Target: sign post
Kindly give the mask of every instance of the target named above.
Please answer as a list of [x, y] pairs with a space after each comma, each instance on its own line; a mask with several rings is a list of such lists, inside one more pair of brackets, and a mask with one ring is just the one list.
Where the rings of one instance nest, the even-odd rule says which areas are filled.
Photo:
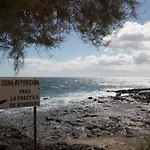
[[37, 150], [37, 125], [36, 122], [37, 124], [36, 118], [37, 120], [36, 107], [35, 105], [34, 107], [34, 150]]
[[40, 106], [40, 84], [39, 79], [35, 78], [0, 78], [0, 109], [9, 109], [13, 108], [30, 107], [34, 107], [34, 128], [34, 150], [37, 150], [37, 126], [36, 121], [37, 117], [36, 110], [36, 106]]

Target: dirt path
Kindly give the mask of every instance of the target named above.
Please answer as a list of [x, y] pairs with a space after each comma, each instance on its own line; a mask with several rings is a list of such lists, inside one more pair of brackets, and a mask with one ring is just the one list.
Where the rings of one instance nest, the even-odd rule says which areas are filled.
[[95, 139], [88, 139], [80, 140], [76, 139], [78, 140], [73, 140], [65, 141], [68, 145], [72, 145], [77, 144], [77, 145], [82, 144], [90, 146], [92, 148], [96, 147], [103, 148], [105, 150], [136, 150], [136, 147], [140, 140], [139, 140], [135, 138], [116, 137], [101, 137], [103, 138]]

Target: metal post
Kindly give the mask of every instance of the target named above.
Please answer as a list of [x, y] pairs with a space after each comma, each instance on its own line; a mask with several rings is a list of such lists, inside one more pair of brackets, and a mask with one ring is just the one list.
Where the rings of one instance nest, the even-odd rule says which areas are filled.
[[37, 150], [37, 126], [36, 121], [37, 117], [36, 112], [36, 106], [34, 106], [34, 150]]

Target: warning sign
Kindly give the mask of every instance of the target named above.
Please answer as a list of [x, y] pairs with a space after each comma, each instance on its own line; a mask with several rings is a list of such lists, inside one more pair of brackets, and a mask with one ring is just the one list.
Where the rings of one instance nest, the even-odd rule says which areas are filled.
[[39, 79], [35, 78], [0, 78], [0, 109], [18, 108], [23, 107], [39, 106], [40, 104], [40, 84]]

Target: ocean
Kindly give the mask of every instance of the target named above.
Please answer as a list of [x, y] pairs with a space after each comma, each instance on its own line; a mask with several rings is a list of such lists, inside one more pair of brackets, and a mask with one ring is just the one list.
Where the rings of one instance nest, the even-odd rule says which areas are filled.
[[42, 77], [44, 78], [40, 78], [40, 82], [41, 94], [40, 92], [41, 98], [41, 103], [42, 109], [53, 108], [54, 108], [61, 105], [72, 105], [77, 102], [87, 99], [89, 96], [96, 97], [104, 97], [113, 95], [116, 93], [111, 92], [107, 92], [107, 90], [132, 89], [130, 88], [149, 88], [150, 86], [150, 78], [145, 77], [147, 78], [141, 77], [142, 78], [129, 77], [109, 78], [62, 78], [56, 77], [46, 78]]
[[[150, 111], [149, 108], [149, 103], [148, 105], [142, 102], [129, 98], [125, 99], [122, 101], [117, 101], [112, 98], [106, 96], [116, 95], [114, 92], [107, 92], [107, 91], [136, 88], [150, 88], [150, 78], [46, 78], [42, 77], [44, 78], [40, 78], [40, 92], [41, 98], [40, 105], [37, 109], [38, 134], [40, 132], [40, 139], [48, 142], [54, 140], [53, 137], [55, 137], [55, 140], [68, 139], [74, 138], [74, 132], [82, 138], [86, 138], [88, 134], [89, 135], [93, 134], [94, 138], [97, 133], [93, 132], [89, 132], [88, 125], [91, 129], [91, 126], [100, 126], [104, 124], [109, 125], [107, 131], [107, 127], [98, 132], [106, 134], [105, 130], [109, 133], [114, 132], [114, 129], [122, 134], [125, 135], [126, 131], [124, 127], [127, 127], [137, 129], [139, 133], [144, 132], [143, 131], [147, 133], [147, 124], [143, 126], [144, 121], [142, 121], [143, 119], [147, 121], [148, 117], [146, 113]], [[21, 109], [16, 108], [12, 109], [0, 110], [1, 117], [0, 122], [1, 125], [9, 125], [13, 126], [23, 132], [26, 132], [32, 138], [33, 124], [33, 107], [19, 108]], [[92, 96], [93, 98], [102, 97], [107, 97], [105, 98], [100, 98], [100, 104], [97, 100], [96, 102], [91, 99], [87, 98]], [[71, 125], [70, 123], [78, 120], [77, 125]], [[118, 121], [113, 122], [115, 117]], [[112, 131], [108, 131], [111, 127]], [[143, 127], [141, 130], [141, 126]]]
[[[73, 108], [75, 108], [73, 107], [81, 104], [81, 103], [86, 101], [89, 97], [97, 98], [98, 97], [102, 97], [113, 96], [117, 94], [113, 92], [107, 92], [107, 90], [110, 91], [123, 89], [142, 88], [150, 88], [150, 78], [146, 77], [137, 78], [133, 77], [129, 77], [105, 78], [76, 78], [56, 77], [43, 77], [41, 78], [40, 79], [40, 107], [38, 107], [39, 111], [43, 111], [45, 112], [48, 110], [57, 109], [61, 107], [67, 106]], [[23, 110], [30, 110], [30, 108], [23, 108]], [[14, 109], [15, 111], [18, 110], [19, 112], [19, 109]], [[6, 110], [0, 110], [0, 112], [4, 111]], [[9, 113], [9, 108], [8, 111]]]

